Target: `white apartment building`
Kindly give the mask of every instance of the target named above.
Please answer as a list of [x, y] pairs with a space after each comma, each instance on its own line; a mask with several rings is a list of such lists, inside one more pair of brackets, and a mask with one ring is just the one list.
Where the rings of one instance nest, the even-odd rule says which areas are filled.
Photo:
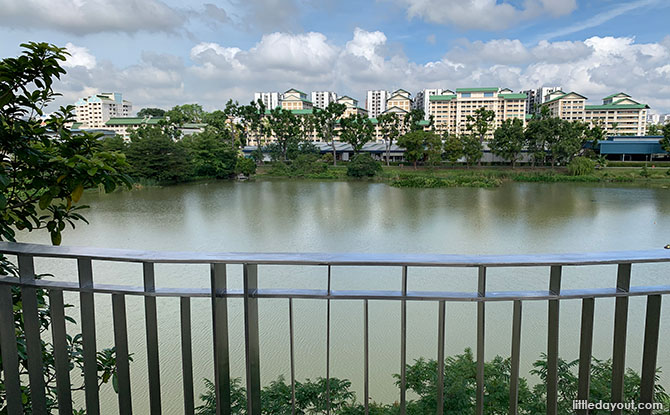
[[444, 90], [442, 95], [433, 95], [429, 97], [429, 115], [433, 116], [435, 131], [441, 134], [448, 132], [452, 134], [461, 134], [467, 132], [467, 116], [473, 116], [476, 110], [483, 108], [494, 111], [495, 115], [491, 129], [486, 138], [492, 138], [494, 130], [500, 126], [504, 120], [518, 118], [525, 124], [526, 120], [526, 101], [528, 97], [524, 94], [514, 93], [510, 89], [494, 87], [484, 88], [460, 88], [453, 92], [449, 90]]
[[103, 128], [108, 120], [113, 117], [129, 117], [132, 111], [132, 103], [123, 99], [121, 93], [101, 93], [84, 98], [80, 98], [75, 104], [75, 118], [81, 129], [92, 129]]
[[335, 92], [327, 91], [315, 91], [311, 93], [311, 100], [315, 108], [319, 108], [324, 109], [332, 102], [337, 102], [338, 97]]
[[587, 98], [586, 97], [575, 92], [566, 93], [560, 90], [558, 90], [549, 94], [546, 101], [541, 105], [548, 108], [550, 116], [569, 121], [585, 121], [585, 110]]
[[649, 106], [638, 102], [632, 99], [630, 95], [620, 92], [603, 98], [603, 103], [599, 105], [585, 105], [585, 120], [593, 124], [598, 124], [602, 126], [608, 134], [642, 136], [646, 135], [647, 129], [647, 117]]
[[424, 112], [424, 119], [428, 120], [429, 118], [430, 102], [429, 97], [434, 95], [453, 94], [453, 92], [445, 89], [424, 89], [416, 93], [413, 103], [413, 109], [422, 109]]
[[254, 95], [254, 102], [258, 102], [258, 100], [261, 100], [267, 109], [273, 109], [279, 107], [281, 101], [283, 97], [281, 93], [275, 92], [255, 92]]
[[560, 91], [563, 89], [559, 86], [555, 86], [551, 87], [547, 86], [545, 86], [535, 89], [527, 90], [519, 92], [527, 95], [526, 110], [528, 114], [533, 114], [538, 113], [542, 104], [549, 100], [548, 95], [556, 91]]
[[366, 106], [365, 108], [368, 112], [370, 118], [375, 118], [385, 111], [387, 110], [386, 103], [390, 96], [390, 92], [385, 90], [368, 90], [366, 96]]

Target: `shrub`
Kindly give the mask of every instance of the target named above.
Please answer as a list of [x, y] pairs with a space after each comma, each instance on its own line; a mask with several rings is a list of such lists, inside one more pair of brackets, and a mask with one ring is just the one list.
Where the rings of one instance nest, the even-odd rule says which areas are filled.
[[299, 154], [296, 158], [291, 165], [291, 170], [293, 175], [298, 176], [303, 176], [311, 174], [316, 174], [325, 172], [327, 169], [327, 165], [322, 161], [318, 155], [314, 154]]
[[643, 166], [640, 172], [640, 176], [647, 178], [651, 177], [650, 176], [650, 173], [646, 165], [644, 166]]
[[579, 176], [593, 174], [595, 170], [595, 166], [596, 164], [594, 160], [584, 157], [576, 157], [569, 162], [567, 168], [569, 173], [574, 176]]
[[347, 166], [347, 174], [348, 176], [360, 178], [365, 177], [372, 177], [382, 170], [382, 166], [381, 163], [375, 160], [368, 153], [362, 153], [354, 156]]
[[334, 160], [333, 155], [332, 153], [325, 153], [321, 158], [323, 162], [329, 164], [333, 163]]
[[250, 158], [238, 157], [236, 164], [235, 169], [236, 174], [242, 174], [246, 176], [250, 176], [256, 173], [256, 164], [254, 160]]

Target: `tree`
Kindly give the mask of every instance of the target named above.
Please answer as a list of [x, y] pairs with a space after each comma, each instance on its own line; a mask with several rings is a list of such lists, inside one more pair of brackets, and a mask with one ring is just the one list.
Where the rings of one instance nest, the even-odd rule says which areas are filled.
[[336, 166], [337, 164], [336, 150], [334, 136], [335, 138], [335, 130], [337, 125], [337, 121], [342, 117], [346, 109], [346, 104], [331, 102], [325, 109], [313, 108], [314, 121], [314, 125], [317, 132], [323, 141], [331, 145], [333, 153], [333, 165]]
[[142, 126], [130, 134], [131, 141], [126, 151], [126, 156], [131, 168], [131, 174], [136, 177], [162, 182], [176, 182], [183, 181], [189, 178], [191, 171], [187, 152], [183, 142], [176, 142], [159, 127], [153, 126]]
[[359, 178], [366, 177], [372, 177], [382, 170], [382, 165], [376, 160], [368, 153], [356, 154], [347, 165], [347, 175], [350, 176]]
[[568, 121], [555, 118], [554, 123], [555, 127], [553, 128], [554, 134], [551, 135], [551, 139], [549, 143], [550, 154], [552, 167], [554, 167], [556, 162], [561, 162], [565, 164], [569, 163], [571, 159], [583, 151], [586, 138], [585, 133], [586, 125], [578, 121]]
[[409, 113], [404, 116], [403, 121], [403, 125], [404, 131], [410, 131], [408, 132], [423, 130], [423, 127], [420, 125], [421, 121], [424, 121], [424, 113], [423, 109], [412, 109]]
[[[58, 95], [53, 90], [53, 83], [67, 72], [61, 67], [68, 54], [66, 50], [50, 44], [30, 42], [22, 45], [23, 53], [18, 58], [5, 58], [0, 61], [0, 218], [0, 240], [15, 241], [15, 229], [31, 231], [45, 229], [49, 232], [53, 245], [60, 245], [62, 238], [62, 232], [68, 224], [74, 227], [77, 221], [87, 222], [80, 212], [87, 207], [79, 203], [85, 189], [103, 187], [107, 193], [121, 186], [130, 186], [130, 178], [122, 172], [128, 166], [122, 153], [103, 151], [98, 135], [84, 133], [75, 135], [65, 126], [73, 122], [74, 106], [61, 107], [42, 121], [43, 108]], [[48, 414], [56, 409], [55, 365], [52, 344], [44, 340], [51, 323], [47, 291], [35, 289], [41, 336], [42, 364]], [[20, 377], [25, 377], [28, 369], [25, 328], [23, 319], [21, 290], [13, 288], [12, 295]], [[99, 382], [104, 383], [115, 378], [115, 354], [112, 348], [98, 352], [97, 369]], [[81, 335], [72, 333], [66, 346], [72, 369], [83, 370]], [[0, 275], [18, 278], [18, 268], [0, 254]], [[26, 413], [38, 412], [38, 408], [33, 408], [29, 388], [23, 385], [20, 398]], [[6, 412], [6, 391], [4, 382], [0, 382], [0, 412]], [[83, 386], [73, 385], [71, 389], [80, 390]], [[35, 275], [36, 280], [43, 275]]]
[[169, 118], [170, 122], [181, 126], [186, 123], [203, 123], [205, 112], [200, 104], [195, 103], [193, 104], [189, 104], [179, 105], [174, 107], [165, 113], [165, 116]]
[[398, 141], [399, 146], [405, 149], [404, 157], [408, 161], [412, 162], [415, 170], [417, 167], [417, 162], [424, 159], [425, 154], [424, 151], [424, 147], [429, 136], [432, 133], [416, 130], [407, 133], [400, 137]]
[[[470, 133], [472, 135], [478, 137], [481, 146], [483, 147], [483, 143], [487, 134], [491, 128], [491, 124], [495, 117], [495, 112], [492, 110], [487, 110], [484, 106], [474, 111], [474, 115], [468, 115], [466, 118], [466, 128]], [[478, 163], [481, 167], [481, 158]]]
[[367, 116], [360, 114], [355, 114], [348, 117], [345, 117], [340, 120], [340, 125], [341, 129], [340, 134], [340, 140], [351, 145], [355, 155], [359, 153], [363, 146], [368, 142], [372, 141], [374, 133], [374, 126], [371, 121]]
[[231, 149], [227, 142], [227, 138], [230, 133], [226, 130], [223, 135], [217, 130], [208, 126], [203, 132], [191, 135], [186, 137], [181, 141], [188, 154], [188, 158], [195, 175], [199, 177], [213, 177], [221, 179], [232, 177], [235, 173], [235, 169], [237, 160], [237, 149]]
[[166, 111], [162, 109], [158, 108], [153, 108], [147, 107], [149, 108], [142, 108], [137, 114], [138, 117], [146, 117], [150, 116], [155, 117], [164, 117], [166, 113]]
[[263, 124], [263, 119], [265, 110], [265, 106], [259, 98], [258, 102], [252, 102], [248, 105], [239, 107], [239, 119], [244, 135], [244, 139], [240, 139], [240, 144], [245, 145], [250, 142], [249, 137], [252, 135], [262, 135], [264, 125]]
[[462, 134], [459, 138], [461, 142], [463, 151], [463, 156], [465, 157], [467, 165], [471, 166], [476, 164], [480, 164], [481, 159], [483, 155], [482, 143], [480, 142], [479, 138], [473, 135], [469, 134]]
[[524, 137], [523, 124], [521, 120], [517, 118], [505, 120], [499, 128], [495, 130], [493, 139], [489, 143], [492, 153], [501, 157], [511, 162], [511, 167], [514, 169], [517, 160], [524, 146]]
[[301, 125], [300, 121], [290, 110], [286, 110], [278, 107], [271, 110], [268, 120], [269, 127], [276, 139], [276, 144], [277, 150], [282, 160], [287, 161], [287, 151], [291, 143], [298, 143], [300, 135]]
[[605, 139], [605, 132], [600, 123], [590, 125], [590, 127], [586, 126], [584, 131], [587, 140], [591, 141], [590, 147], [593, 151], [593, 156], [596, 156], [599, 150], [599, 142]]
[[386, 158], [386, 165], [390, 166], [390, 151], [394, 142], [400, 136], [401, 122], [402, 121], [395, 112], [388, 112], [377, 117], [378, 127], [385, 142]]
[[670, 123], [666, 123], [663, 127], [662, 132], [663, 133], [663, 137], [659, 142], [664, 150], [667, 152], [670, 152]]
[[441, 138], [436, 134], [432, 132], [426, 132], [424, 140], [424, 159], [426, 164], [430, 166], [436, 166], [440, 164], [442, 160], [443, 148], [443, 144]]
[[662, 135], [662, 127], [656, 124], [649, 124], [647, 130], [647, 136], [651, 136]]
[[463, 146], [457, 135], [451, 134], [445, 131], [444, 138], [444, 153], [445, 157], [451, 164], [455, 164], [463, 155]]

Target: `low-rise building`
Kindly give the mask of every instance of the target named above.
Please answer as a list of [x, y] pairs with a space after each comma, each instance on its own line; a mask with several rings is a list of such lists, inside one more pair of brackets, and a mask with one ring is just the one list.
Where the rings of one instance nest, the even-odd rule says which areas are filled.
[[96, 129], [103, 128], [108, 120], [113, 117], [127, 117], [131, 115], [132, 111], [132, 103], [128, 101], [124, 100], [121, 93], [101, 93], [84, 98], [80, 98], [75, 104], [75, 118], [76, 122], [80, 123], [80, 128], [85, 129]]
[[342, 116], [347, 117], [356, 114], [366, 115], [368, 114], [367, 110], [359, 107], [358, 100], [345, 95], [337, 99], [337, 103], [342, 104], [346, 106], [345, 110]]
[[403, 110], [407, 112], [411, 111], [412, 105], [411, 93], [403, 89], [399, 89], [390, 94], [390, 95], [386, 102], [386, 109], [381, 113], [383, 113], [395, 107], [396, 108]]

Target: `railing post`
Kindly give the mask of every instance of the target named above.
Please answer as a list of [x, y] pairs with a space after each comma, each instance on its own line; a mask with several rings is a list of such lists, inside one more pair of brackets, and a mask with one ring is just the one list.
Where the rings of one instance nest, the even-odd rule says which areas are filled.
[[51, 332], [52, 332], [54, 363], [56, 374], [57, 394], [59, 414], [69, 414], [73, 413], [72, 402], [69, 354], [67, 348], [66, 325], [65, 321], [63, 291], [61, 290], [50, 290], [49, 295], [49, 305], [51, 321]]
[[[577, 401], [588, 402], [590, 393], [591, 362], [593, 337], [595, 298], [583, 298], [582, 303], [581, 332], [578, 377], [578, 390]], [[586, 415], [589, 411], [586, 409], [578, 409], [577, 413]]]
[[[625, 364], [628, 308], [629, 299], [628, 296], [616, 297], [615, 304], [614, 337], [613, 346], [612, 375], [612, 402], [617, 403], [623, 402], [624, 386]], [[617, 275], [617, 292], [628, 293], [630, 288], [631, 264], [619, 264]], [[612, 411], [613, 415], [618, 415], [622, 413], [622, 409], [616, 409]]]
[[257, 264], [244, 264], [244, 301], [245, 323], [245, 345], [246, 367], [247, 399], [247, 415], [261, 415], [261, 399], [260, 395], [261, 389], [259, 355], [259, 336], [258, 313], [258, 301], [255, 295], [258, 288]]
[[515, 300], [513, 306], [512, 342], [511, 353], [510, 389], [510, 402], [509, 415], [515, 415], [518, 413], [518, 401], [520, 362], [521, 324], [522, 320], [522, 302], [519, 300]]
[[401, 368], [400, 391], [400, 415], [406, 415], [406, 351], [407, 329], [407, 303], [406, 299], [407, 295], [407, 266], [403, 266], [402, 271], [402, 286], [401, 315]]
[[[558, 411], [558, 374], [559, 342], [559, 300], [548, 300], [548, 334], [547, 357], [547, 415], [557, 415]], [[549, 289], [550, 296], [560, 296], [562, 268], [561, 266], [551, 266]]]
[[477, 347], [476, 392], [476, 415], [484, 415], [485, 378], [484, 374], [485, 358], [485, 305], [484, 298], [486, 295], [486, 267], [479, 265], [478, 272], [478, 294], [479, 300], [477, 303]]
[[[656, 373], [656, 366], [658, 346], [661, 306], [661, 295], [650, 295], [647, 299], [647, 307], [645, 325], [644, 343], [641, 382], [640, 403], [653, 403], [654, 399], [654, 388]], [[652, 409], [644, 409], [640, 411], [640, 415], [652, 415]]]
[[227, 287], [226, 264], [218, 263], [213, 263], [211, 266], [211, 279], [212, 295], [214, 354], [214, 358], [216, 406], [216, 415], [229, 415], [231, 412], [231, 397], [229, 353], [228, 325], [227, 304], [226, 291]]
[[125, 298], [123, 294], [112, 294], [112, 301], [114, 336], [116, 359], [116, 370], [118, 386], [118, 391], [119, 413], [123, 415], [128, 415], [132, 414], [132, 404], [131, 393], [130, 372], [128, 342], [126, 312]]
[[149, 388], [150, 410], [151, 415], [158, 415], [162, 414], [161, 401], [160, 372], [158, 335], [157, 320], [156, 297], [149, 294], [155, 293], [155, 275], [154, 264], [145, 262], [143, 265], [145, 316], [148, 371]]
[[[45, 386], [43, 369], [42, 348], [40, 333], [41, 329], [38, 311], [37, 289], [35, 287], [21, 286], [25, 341], [28, 357], [28, 375], [30, 384], [31, 406], [34, 413], [46, 413], [46, 405]], [[32, 256], [24, 255], [18, 255], [20, 281], [24, 283], [33, 283], [35, 280], [34, 261]]]
[[438, 336], [437, 371], [438, 369], [437, 378], [437, 415], [442, 415], [444, 411], [444, 386], [445, 352], [445, 330], [446, 308], [446, 304], [444, 300], [438, 302]]
[[84, 379], [86, 403], [86, 413], [89, 415], [99, 415], [100, 409], [97, 370], [96, 332], [95, 325], [94, 288], [92, 274], [92, 263], [90, 258], [78, 258], [78, 273], [80, 292], [81, 321], [84, 371]]
[[195, 411], [194, 399], [193, 378], [192, 349], [191, 318], [191, 305], [189, 297], [180, 297], [180, 315], [181, 337], [182, 365], [182, 379], [184, 399], [184, 411], [185, 415], [193, 415]]
[[11, 286], [2, 284], [0, 287], [0, 350], [2, 357], [3, 380], [6, 394], [8, 415], [23, 415], [21, 388], [19, 373], [19, 367], [16, 335]]

